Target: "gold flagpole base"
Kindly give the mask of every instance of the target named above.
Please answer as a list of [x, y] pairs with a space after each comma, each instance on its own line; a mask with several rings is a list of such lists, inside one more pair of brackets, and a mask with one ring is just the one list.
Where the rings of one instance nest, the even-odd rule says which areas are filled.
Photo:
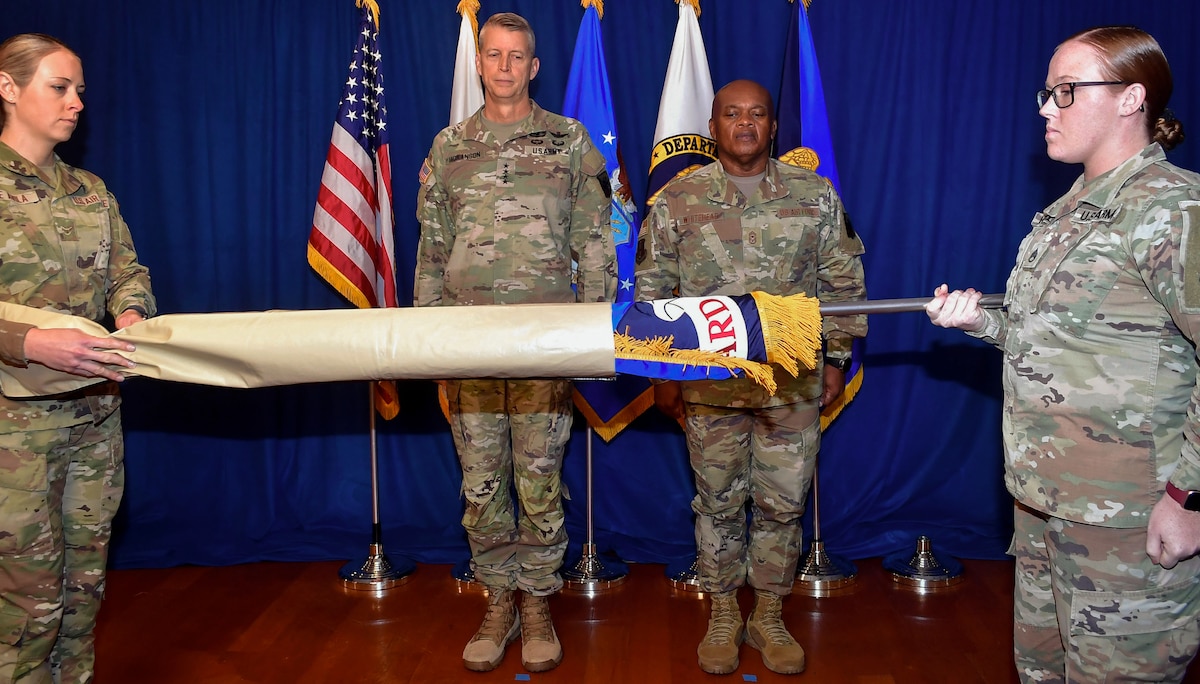
[[351, 560], [338, 571], [344, 588], [362, 591], [382, 591], [404, 583], [416, 568], [415, 563], [406, 559], [401, 559], [393, 564], [384, 553], [382, 544], [372, 543], [369, 548], [368, 558], [359, 564]]
[[569, 568], [562, 571], [565, 589], [582, 593], [591, 596], [612, 588], [622, 583], [628, 575], [627, 566], [619, 560], [609, 559], [607, 563], [601, 560], [593, 543], [584, 543], [581, 558]]
[[886, 557], [883, 562], [884, 569], [890, 572], [893, 580], [898, 586], [924, 593], [953, 586], [964, 580], [962, 564], [952, 558], [940, 562], [933, 554], [929, 537], [922, 535], [917, 538], [916, 551], [911, 557], [902, 552]]
[[836, 557], [826, 552], [823, 540], [813, 539], [808, 554], [798, 568], [793, 590], [806, 595], [820, 598], [850, 593], [856, 589], [857, 572], [854, 564], [847, 560]]

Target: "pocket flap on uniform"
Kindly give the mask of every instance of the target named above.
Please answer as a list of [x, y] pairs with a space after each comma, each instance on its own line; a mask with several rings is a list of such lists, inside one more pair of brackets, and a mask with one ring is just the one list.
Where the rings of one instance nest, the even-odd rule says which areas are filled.
[[1182, 626], [1196, 619], [1188, 607], [1200, 599], [1200, 582], [1193, 578], [1169, 586], [1138, 591], [1108, 592], [1075, 590], [1072, 600], [1070, 619], [1070, 632], [1075, 635], [1118, 636], [1165, 632]]

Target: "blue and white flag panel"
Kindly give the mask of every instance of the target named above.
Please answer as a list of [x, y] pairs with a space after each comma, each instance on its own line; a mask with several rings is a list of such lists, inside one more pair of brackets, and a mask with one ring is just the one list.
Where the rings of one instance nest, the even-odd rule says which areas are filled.
[[803, 0], [793, 0], [793, 17], [789, 27], [782, 83], [778, 107], [778, 127], [776, 141], [780, 159], [794, 164], [811, 168], [830, 181], [840, 195], [840, 182], [834, 155], [821, 77], [806, 10]]
[[[593, 142], [604, 155], [612, 189], [610, 219], [616, 255], [618, 284], [615, 301], [631, 302], [635, 295], [636, 245], [640, 221], [620, 153], [620, 139], [615, 120], [612, 92], [607, 70], [598, 9], [590, 4], [585, 10], [580, 26], [564, 98], [563, 114], [580, 120], [587, 129]], [[610, 440], [653, 404], [652, 388], [643, 377], [619, 376], [615, 381], [583, 381], [575, 383], [574, 402], [590, 427], [606, 441]]]
[[600, 18], [595, 6], [588, 6], [580, 26], [564, 97], [563, 114], [581, 121], [587, 129], [593, 142], [604, 155], [612, 188], [611, 221], [618, 266], [618, 278], [617, 301], [632, 301], [634, 294], [635, 247], [639, 218], [620, 155], [620, 139], [615, 121], [614, 110], [600, 27]]
[[[776, 140], [779, 158], [788, 163], [809, 168], [827, 179], [841, 195], [840, 181], [834, 154], [822, 81], [804, 0], [793, 0], [793, 16], [789, 26], [777, 116], [778, 126]], [[854, 397], [860, 388], [863, 380], [862, 365], [863, 339], [854, 339], [851, 356], [852, 364], [846, 375], [846, 389], [836, 401], [822, 409], [822, 426], [827, 427]]]

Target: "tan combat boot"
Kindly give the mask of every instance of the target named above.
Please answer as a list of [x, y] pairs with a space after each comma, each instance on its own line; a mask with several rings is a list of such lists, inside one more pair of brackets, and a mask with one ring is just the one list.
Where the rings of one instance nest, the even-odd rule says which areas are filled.
[[524, 593], [520, 607], [522, 647], [522, 665], [530, 672], [544, 672], [554, 668], [562, 661], [562, 649], [552, 623], [547, 596], [536, 596]]
[[771, 671], [781, 674], [794, 674], [802, 672], [805, 667], [805, 655], [803, 649], [788, 632], [781, 618], [782, 597], [769, 591], [755, 590], [755, 606], [747, 624], [747, 642], [753, 647], [761, 652], [764, 664]]
[[466, 646], [463, 653], [463, 664], [469, 670], [483, 672], [495, 669], [503, 659], [506, 647], [515, 640], [520, 630], [520, 624], [515, 605], [515, 592], [511, 590], [489, 590], [491, 593], [485, 617], [478, 630]]
[[727, 674], [735, 671], [739, 663], [738, 651], [743, 638], [743, 622], [738, 603], [736, 591], [711, 594], [711, 613], [707, 631], [697, 650], [699, 666], [704, 671], [711, 674]]

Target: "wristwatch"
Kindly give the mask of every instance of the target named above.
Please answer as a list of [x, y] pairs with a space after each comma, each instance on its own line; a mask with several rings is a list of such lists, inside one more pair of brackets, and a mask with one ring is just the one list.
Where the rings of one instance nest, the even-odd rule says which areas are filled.
[[852, 358], [848, 357], [840, 359], [827, 356], [824, 359], [824, 363], [837, 369], [844, 373], [848, 372], [852, 363]]
[[1166, 494], [1176, 501], [1185, 509], [1191, 511], [1200, 511], [1200, 491], [1196, 490], [1182, 490], [1169, 481], [1166, 484]]

